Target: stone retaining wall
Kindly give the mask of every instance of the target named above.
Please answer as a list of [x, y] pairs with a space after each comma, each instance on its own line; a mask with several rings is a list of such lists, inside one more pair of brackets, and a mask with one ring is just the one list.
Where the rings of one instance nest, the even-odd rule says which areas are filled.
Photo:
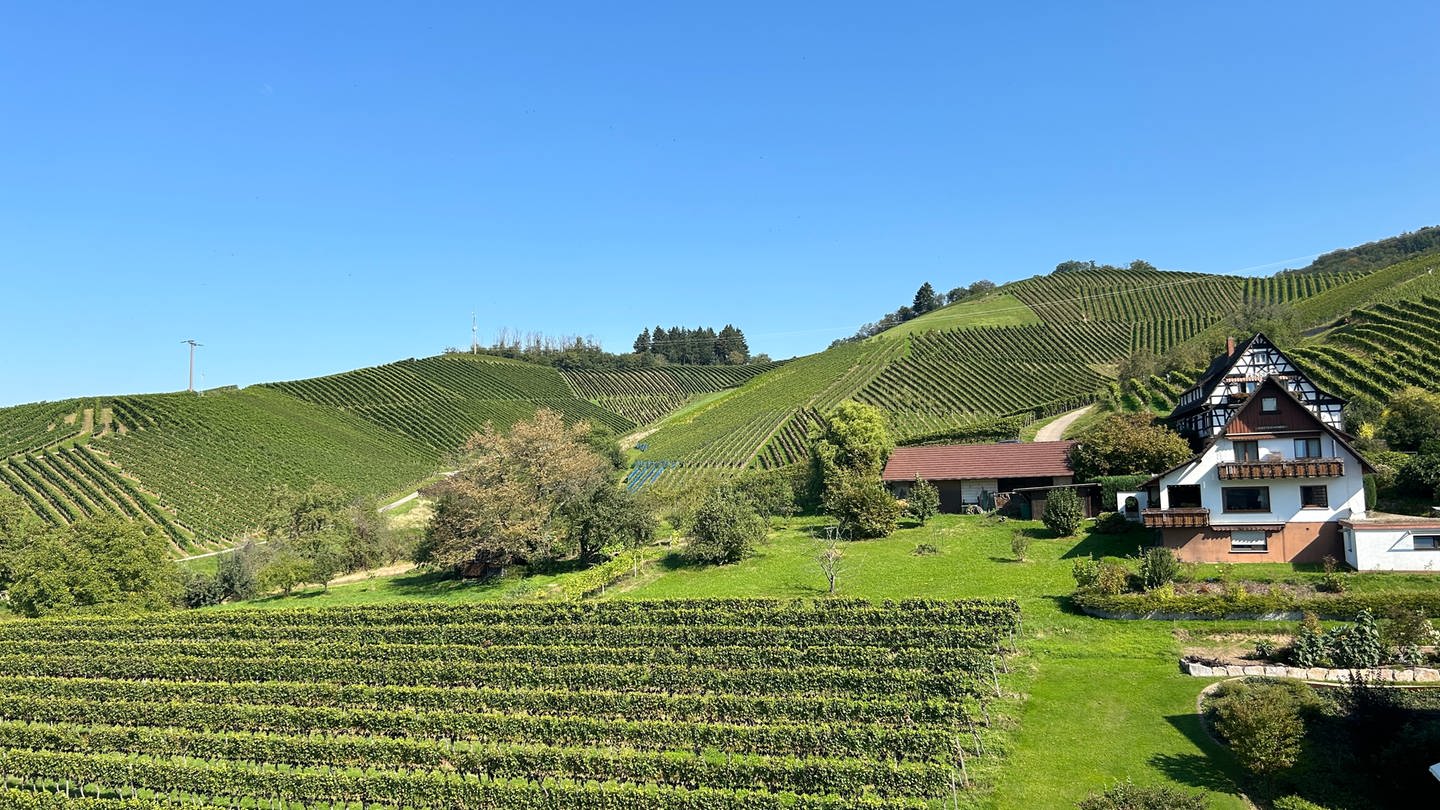
[[1295, 679], [1320, 682], [1345, 682], [1357, 673], [1369, 680], [1392, 683], [1431, 683], [1440, 684], [1440, 669], [1419, 667], [1409, 668], [1344, 669], [1291, 667], [1271, 665], [1221, 665], [1213, 666], [1192, 662], [1181, 661], [1180, 667], [1185, 674], [1198, 677], [1235, 677], [1250, 676]]

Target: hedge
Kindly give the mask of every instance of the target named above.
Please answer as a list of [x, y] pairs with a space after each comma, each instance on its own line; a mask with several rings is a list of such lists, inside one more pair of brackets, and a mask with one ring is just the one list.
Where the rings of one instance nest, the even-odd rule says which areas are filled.
[[1164, 596], [1153, 593], [1130, 593], [1115, 595], [1092, 593], [1077, 593], [1072, 596], [1072, 604], [1083, 612], [1150, 618], [1154, 614], [1165, 616], [1190, 616], [1207, 619], [1228, 619], [1251, 618], [1263, 614], [1311, 612], [1322, 618], [1352, 620], [1363, 608], [1380, 615], [1396, 607], [1422, 610], [1429, 617], [1440, 617], [1440, 588], [1433, 592], [1378, 592], [1302, 597], [1281, 593], [1232, 595], [1228, 594], [1199, 594]]

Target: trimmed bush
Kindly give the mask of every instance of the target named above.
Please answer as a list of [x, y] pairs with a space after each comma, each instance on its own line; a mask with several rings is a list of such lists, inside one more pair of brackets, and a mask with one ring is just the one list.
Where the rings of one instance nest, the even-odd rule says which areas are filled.
[[1381, 614], [1394, 607], [1417, 610], [1430, 617], [1440, 617], [1440, 590], [1420, 592], [1372, 592], [1302, 597], [1281, 593], [1248, 594], [1238, 588], [1224, 594], [1182, 594], [1163, 599], [1148, 593], [1104, 593], [1097, 590], [1076, 592], [1072, 602], [1079, 608], [1106, 613], [1143, 616], [1151, 613], [1184, 614], [1210, 619], [1253, 616], [1258, 614], [1311, 612], [1323, 618], [1353, 620], [1362, 609]]
[[1259, 775], [1271, 775], [1290, 768], [1299, 756], [1305, 729], [1302, 713], [1319, 701], [1304, 684], [1283, 681], [1246, 680], [1223, 684], [1209, 701], [1207, 708], [1219, 732], [1246, 768]]
[[1093, 793], [1078, 804], [1079, 810], [1204, 810], [1210, 805], [1203, 794], [1186, 791], [1170, 786], [1140, 786], [1127, 781], [1115, 785], [1101, 793]]
[[1057, 536], [1070, 537], [1076, 533], [1084, 519], [1084, 512], [1078, 496], [1072, 488], [1062, 488], [1050, 492], [1047, 498], [1043, 518], [1044, 525]]

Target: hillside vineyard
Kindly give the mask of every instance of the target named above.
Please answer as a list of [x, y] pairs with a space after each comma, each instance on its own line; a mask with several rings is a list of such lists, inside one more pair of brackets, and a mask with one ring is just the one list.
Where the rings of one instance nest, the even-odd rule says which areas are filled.
[[0, 409], [0, 486], [17, 493], [36, 514], [53, 525], [107, 515], [157, 524], [179, 555], [232, 546], [254, 531], [275, 487], [303, 488], [324, 480], [354, 496], [397, 497], [446, 466], [468, 437], [488, 423], [502, 430], [544, 407], [627, 438], [627, 488], [672, 488], [753, 468], [778, 468], [806, 461], [815, 426], [841, 401], [854, 400], [882, 407], [898, 442], [989, 441], [1016, 437], [1027, 423], [1103, 400], [1124, 410], [1164, 412], [1200, 369], [1119, 380], [1120, 363], [1138, 353], [1164, 354], [1222, 343], [1234, 320], [1254, 308], [1280, 307], [1305, 333], [1285, 348], [1313, 379], [1343, 396], [1382, 398], [1405, 384], [1437, 389], [1433, 368], [1440, 360], [1440, 289], [1434, 252], [1328, 270], [1255, 278], [1095, 266], [1036, 276], [922, 315], [885, 332], [782, 363], [563, 369], [484, 355], [452, 354], [402, 361], [324, 377], [205, 392], [86, 398]]
[[703, 600], [431, 607], [417, 604], [322, 610], [200, 612], [133, 619], [91, 617], [0, 624], [0, 767], [10, 791], [0, 801], [35, 807], [33, 796], [94, 796], [97, 807], [121, 807], [125, 798], [171, 804], [267, 807], [283, 803], [411, 807], [751, 809], [925, 808], [972, 785], [996, 747], [986, 704], [998, 696], [1003, 656], [1019, 627], [1015, 601], [912, 601], [877, 605], [864, 601]]

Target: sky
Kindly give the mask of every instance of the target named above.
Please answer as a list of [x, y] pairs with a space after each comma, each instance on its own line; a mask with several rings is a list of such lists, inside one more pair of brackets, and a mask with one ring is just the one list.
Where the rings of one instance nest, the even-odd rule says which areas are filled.
[[73, 396], [180, 390], [186, 386], [186, 339], [197, 339], [197, 388], [322, 375], [468, 345], [473, 311], [484, 343], [501, 328], [592, 336], [610, 350], [626, 350], [642, 327], [737, 324], [755, 351], [783, 357], [815, 351], [907, 302], [924, 280], [942, 291], [984, 278], [999, 282], [1042, 274], [1068, 258], [1121, 264], [1140, 257], [1166, 269], [1259, 274], [1303, 264], [1318, 253], [1440, 223], [1439, 5], [1432, 3], [1160, 3], [268, 3], [0, 3], [0, 405]]

